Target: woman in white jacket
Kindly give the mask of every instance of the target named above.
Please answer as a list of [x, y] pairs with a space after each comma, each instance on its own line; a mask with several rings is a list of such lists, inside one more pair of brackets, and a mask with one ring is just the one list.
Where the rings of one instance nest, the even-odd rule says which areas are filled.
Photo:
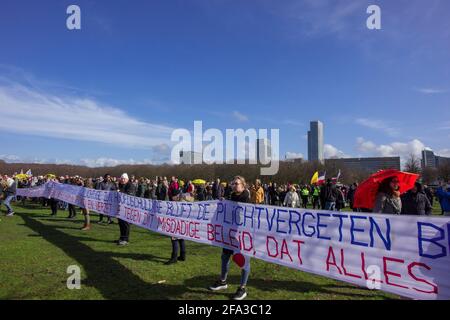
[[291, 186], [288, 193], [286, 194], [283, 205], [286, 207], [290, 207], [294, 208], [299, 206], [299, 197], [294, 186]]

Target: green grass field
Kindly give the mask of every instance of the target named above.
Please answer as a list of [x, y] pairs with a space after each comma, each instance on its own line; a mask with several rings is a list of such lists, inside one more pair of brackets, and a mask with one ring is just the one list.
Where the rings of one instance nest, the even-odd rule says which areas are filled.
[[[205, 288], [217, 279], [220, 269], [221, 248], [187, 242], [187, 261], [168, 266], [163, 264], [170, 257], [171, 247], [169, 238], [148, 231], [137, 227], [132, 227], [130, 246], [118, 247], [113, 241], [118, 238], [119, 230], [117, 223], [110, 225], [94, 225], [90, 231], [80, 231], [82, 224], [82, 216], [80, 212], [75, 220], [66, 219], [68, 213], [60, 210], [57, 217], [50, 217], [50, 209], [41, 207], [35, 204], [29, 204], [25, 207], [15, 206], [16, 215], [12, 217], [4, 217], [4, 207], [0, 218], [0, 299], [203, 299], [228, 299], [236, 289], [239, 282], [240, 269], [232, 263], [229, 279], [229, 288], [226, 292], [212, 293]], [[399, 297], [378, 291], [374, 291], [254, 259], [248, 286], [249, 299], [398, 299]], [[66, 271], [69, 265], [78, 265], [82, 272], [81, 290], [68, 290], [66, 284], [68, 275]], [[92, 214], [92, 219], [95, 223], [99, 219]]]

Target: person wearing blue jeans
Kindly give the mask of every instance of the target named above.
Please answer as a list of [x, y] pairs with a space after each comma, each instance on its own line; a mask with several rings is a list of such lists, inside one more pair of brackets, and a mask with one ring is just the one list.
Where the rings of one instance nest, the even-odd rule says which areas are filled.
[[324, 210], [328, 210], [333, 211], [335, 210], [335, 202], [331, 201], [327, 201], [325, 202], [325, 206]]
[[10, 204], [11, 200], [14, 199], [14, 195], [7, 195], [5, 200], [3, 202], [7, 209], [7, 216], [11, 216], [14, 215], [13, 209], [12, 208]]
[[[228, 249], [224, 248], [222, 252], [221, 259], [221, 272], [220, 279], [216, 281], [213, 285], [209, 287], [209, 290], [214, 291], [224, 290], [228, 288], [228, 285], [226, 281], [229, 270], [230, 259], [233, 255], [235, 251]], [[246, 188], [245, 179], [242, 177], [238, 176], [233, 179], [232, 188], [233, 186], [233, 191], [231, 195], [231, 201], [246, 203], [250, 202], [250, 194]], [[233, 300], [244, 300], [247, 296], [247, 292], [246, 287], [249, 276], [250, 270], [250, 266], [251, 265], [247, 264], [246, 268], [242, 268], [240, 285], [236, 292], [232, 297]]]
[[[221, 257], [221, 263], [222, 261], [221, 270], [221, 280], [226, 281], [229, 270], [230, 260], [234, 253], [234, 251], [232, 250], [227, 249], [223, 249]], [[241, 287], [245, 287], [247, 283], [250, 272], [250, 266], [246, 269], [242, 269], [240, 285]]]
[[15, 199], [16, 188], [16, 184], [15, 180], [11, 178], [7, 178], [6, 185], [6, 189], [4, 190], [5, 194], [5, 199], [3, 202], [7, 209], [7, 216], [13, 216], [14, 212], [10, 204], [11, 200]]

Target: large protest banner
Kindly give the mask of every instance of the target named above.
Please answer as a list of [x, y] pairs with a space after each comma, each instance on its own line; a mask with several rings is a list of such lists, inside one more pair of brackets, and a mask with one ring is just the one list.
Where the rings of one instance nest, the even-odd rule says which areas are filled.
[[[450, 218], [442, 217], [387, 215], [361, 213], [311, 210], [239, 203], [228, 201], [183, 202], [159, 201], [130, 196], [117, 192], [101, 191], [51, 182], [45, 185], [45, 190], [40, 189], [41, 194], [74, 204], [109, 216], [116, 217], [152, 231], [183, 239], [230, 249], [243, 254], [247, 259], [255, 258], [362, 286], [385, 291], [416, 299], [450, 299]], [[34, 196], [40, 193], [32, 189], [18, 189], [17, 195]]]

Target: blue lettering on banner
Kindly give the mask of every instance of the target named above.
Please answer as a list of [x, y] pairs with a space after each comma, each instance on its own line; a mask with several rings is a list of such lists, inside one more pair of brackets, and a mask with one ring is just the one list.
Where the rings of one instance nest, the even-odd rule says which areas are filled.
[[[417, 222], [418, 232], [418, 239], [419, 255], [423, 257], [434, 259], [445, 257], [447, 255], [447, 251], [446, 247], [438, 242], [445, 239], [445, 233], [443, 229], [431, 223]], [[431, 238], [424, 238], [423, 231], [423, 227], [429, 227], [439, 232], [439, 235]], [[440, 253], [436, 254], [431, 254], [430, 249], [431, 243], [440, 248]], [[428, 252], [425, 252], [423, 245], [424, 242], [430, 243], [430, 246], [427, 248]]]
[[269, 218], [269, 212], [268, 208], [265, 208], [266, 214], [266, 219], [268, 226], [268, 231], [271, 231], [272, 229], [273, 224], [273, 220], [275, 215], [276, 208], [273, 208], [272, 211], [272, 215], [270, 221]]
[[276, 231], [279, 233], [282, 233], [287, 234], [287, 231], [284, 231], [280, 229], [280, 222], [283, 223], [287, 221], [285, 220], [280, 218], [280, 212], [285, 213], [289, 212], [288, 211], [283, 209], [278, 209], [277, 212], [277, 227]]
[[355, 232], [364, 233], [365, 231], [364, 229], [356, 228], [355, 225], [355, 220], [359, 219], [361, 220], [365, 220], [368, 218], [364, 216], [350, 216], [351, 224], [350, 230], [351, 236], [351, 244], [367, 247], [368, 247], [368, 244], [363, 242], [356, 241], [355, 238]]
[[325, 224], [321, 224], [320, 222], [320, 218], [323, 217], [330, 217], [331, 215], [332, 214], [318, 213], [317, 214], [317, 238], [321, 239], [330, 240], [331, 240], [331, 237], [325, 237], [320, 235], [320, 228], [323, 227], [325, 228], [329, 225]]
[[[301, 214], [298, 212], [294, 210], [289, 210], [289, 234], [292, 234], [292, 224], [295, 224], [297, 230], [297, 234], [300, 235], [301, 235], [301, 233], [299, 223], [301, 219]], [[293, 214], [296, 214], [297, 218], [296, 220], [293, 220]]]
[[315, 233], [315, 227], [313, 226], [308, 226], [308, 228], [312, 229], [312, 233], [307, 233], [305, 230], [305, 226], [306, 216], [311, 216], [314, 220], [315, 218], [313, 214], [309, 212], [305, 212], [303, 215], [302, 226], [302, 230], [304, 235], [308, 237], [313, 237]]
[[333, 217], [338, 217], [339, 219], [339, 225], [338, 229], [339, 233], [339, 242], [342, 242], [343, 236], [342, 232], [343, 222], [343, 218], [348, 218], [348, 215], [338, 214], [333, 214]]
[[251, 228], [255, 227], [254, 226], [254, 217], [255, 207], [252, 207], [251, 213], [249, 214], [248, 215], [249, 207], [245, 207], [244, 216], [244, 226], [247, 226], [247, 220], [250, 220], [251, 224]]
[[370, 247], [374, 247], [374, 226], [376, 230], [379, 237], [383, 242], [386, 249], [389, 251], [391, 250], [391, 246], [390, 227], [390, 220], [387, 218], [385, 219], [386, 223], [386, 233], [384, 236], [383, 234], [380, 227], [376, 222], [374, 218], [370, 217], [369, 216], [370, 228]]
[[260, 229], [261, 225], [261, 212], [266, 208], [262, 207], [255, 206], [254, 208], [258, 211], [257, 217], [258, 221], [257, 228]]
[[234, 208], [232, 215], [233, 218], [232, 219], [234, 225], [241, 226], [245, 223], [241, 221], [241, 214], [237, 211], [239, 210], [243, 211], [245, 209], [242, 206], [238, 205]]

